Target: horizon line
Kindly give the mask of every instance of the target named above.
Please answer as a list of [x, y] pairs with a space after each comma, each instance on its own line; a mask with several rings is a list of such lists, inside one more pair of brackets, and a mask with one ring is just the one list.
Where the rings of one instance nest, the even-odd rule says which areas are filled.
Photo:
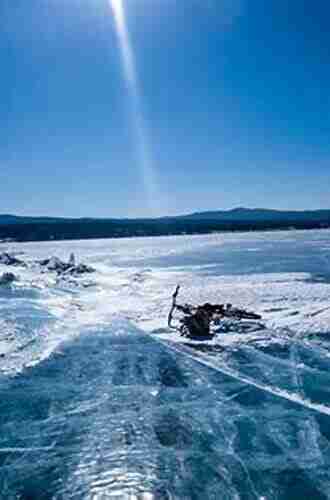
[[291, 213], [296, 213], [325, 212], [330, 211], [330, 208], [300, 209], [281, 209], [277, 208], [251, 207], [238, 206], [228, 209], [214, 209], [200, 210], [183, 213], [177, 213], [176, 215], [142, 216], [86, 216], [67, 216], [45, 215], [25, 215], [14, 213], [0, 213], [0, 217], [21, 218], [40, 218], [47, 219], [70, 220], [89, 220], [93, 221], [121, 220], [150, 220], [169, 219], [181, 217], [186, 217], [214, 213], [228, 213], [242, 211], [260, 211], [284, 213], [290, 212]]

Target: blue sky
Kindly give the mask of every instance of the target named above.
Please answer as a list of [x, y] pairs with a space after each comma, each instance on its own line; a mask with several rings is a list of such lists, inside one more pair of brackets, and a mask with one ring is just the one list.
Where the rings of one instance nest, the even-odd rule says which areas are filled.
[[139, 103], [154, 176], [153, 207], [150, 206], [137, 153], [139, 138], [134, 124], [132, 104], [125, 81], [113, 16], [107, 0], [0, 0], [0, 53], [1, 67], [0, 90], [0, 213], [39, 215], [112, 217], [172, 214], [240, 206], [288, 209], [330, 208], [330, 68], [329, 64], [330, 36], [328, 28], [330, 9], [328, 2], [299, 0], [123, 0], [139, 83]]

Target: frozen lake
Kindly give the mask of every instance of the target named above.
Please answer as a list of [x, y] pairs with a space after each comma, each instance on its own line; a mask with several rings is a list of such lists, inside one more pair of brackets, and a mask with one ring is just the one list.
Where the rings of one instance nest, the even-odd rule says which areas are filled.
[[[20, 280], [10, 288], [0, 286], [0, 498], [13, 500], [48, 499], [277, 499], [330, 499], [330, 231], [284, 232], [40, 243], [0, 245], [0, 251], [11, 251], [28, 263], [28, 268], [14, 268]], [[242, 331], [235, 327], [205, 343], [189, 341], [167, 330], [167, 316], [173, 291], [179, 282], [182, 290], [180, 300], [193, 303], [212, 302], [230, 303], [260, 312], [265, 329]], [[42, 271], [34, 261], [55, 255], [67, 261], [72, 251], [77, 259], [96, 268], [96, 273], [67, 281], [57, 279], [54, 273]], [[0, 265], [0, 274], [10, 269]]]

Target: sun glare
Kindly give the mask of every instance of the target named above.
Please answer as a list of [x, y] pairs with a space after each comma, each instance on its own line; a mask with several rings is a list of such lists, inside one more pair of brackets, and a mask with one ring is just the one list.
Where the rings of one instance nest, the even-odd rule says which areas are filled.
[[123, 10], [123, 4], [122, 0], [110, 0], [110, 3], [112, 7], [115, 12], [115, 13], [122, 12]]
[[141, 94], [139, 86], [139, 81], [136, 69], [135, 59], [129, 33], [126, 22], [124, 4], [124, 0], [109, 0], [110, 5], [113, 13], [122, 61], [124, 75], [131, 103], [132, 113], [132, 125], [134, 130], [137, 149], [137, 163], [139, 167], [144, 185], [146, 195], [151, 213], [154, 215], [161, 213], [161, 209], [159, 205], [160, 199], [160, 194], [157, 185], [156, 175], [153, 163], [150, 143], [146, 124], [143, 116], [141, 98]]

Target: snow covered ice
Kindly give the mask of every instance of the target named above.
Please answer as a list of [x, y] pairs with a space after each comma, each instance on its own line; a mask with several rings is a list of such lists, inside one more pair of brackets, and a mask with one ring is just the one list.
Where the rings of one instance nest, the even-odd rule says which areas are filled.
[[[0, 287], [0, 499], [90, 499], [120, 498], [135, 499], [275, 499], [330, 498], [330, 300], [330, 231], [291, 232], [282, 232], [19, 244], [3, 244], [0, 252], [17, 253], [18, 258], [28, 263], [28, 267], [14, 267], [19, 280], [8, 287]], [[230, 303], [260, 312], [264, 319], [265, 329], [232, 327], [208, 342], [191, 341], [167, 330], [166, 321], [173, 291], [179, 282], [182, 288], [182, 301], [194, 303], [211, 302]], [[90, 276], [62, 280], [52, 273], [42, 271], [35, 261], [55, 256], [67, 261], [71, 253], [97, 270]], [[9, 270], [0, 264], [0, 275]]]

